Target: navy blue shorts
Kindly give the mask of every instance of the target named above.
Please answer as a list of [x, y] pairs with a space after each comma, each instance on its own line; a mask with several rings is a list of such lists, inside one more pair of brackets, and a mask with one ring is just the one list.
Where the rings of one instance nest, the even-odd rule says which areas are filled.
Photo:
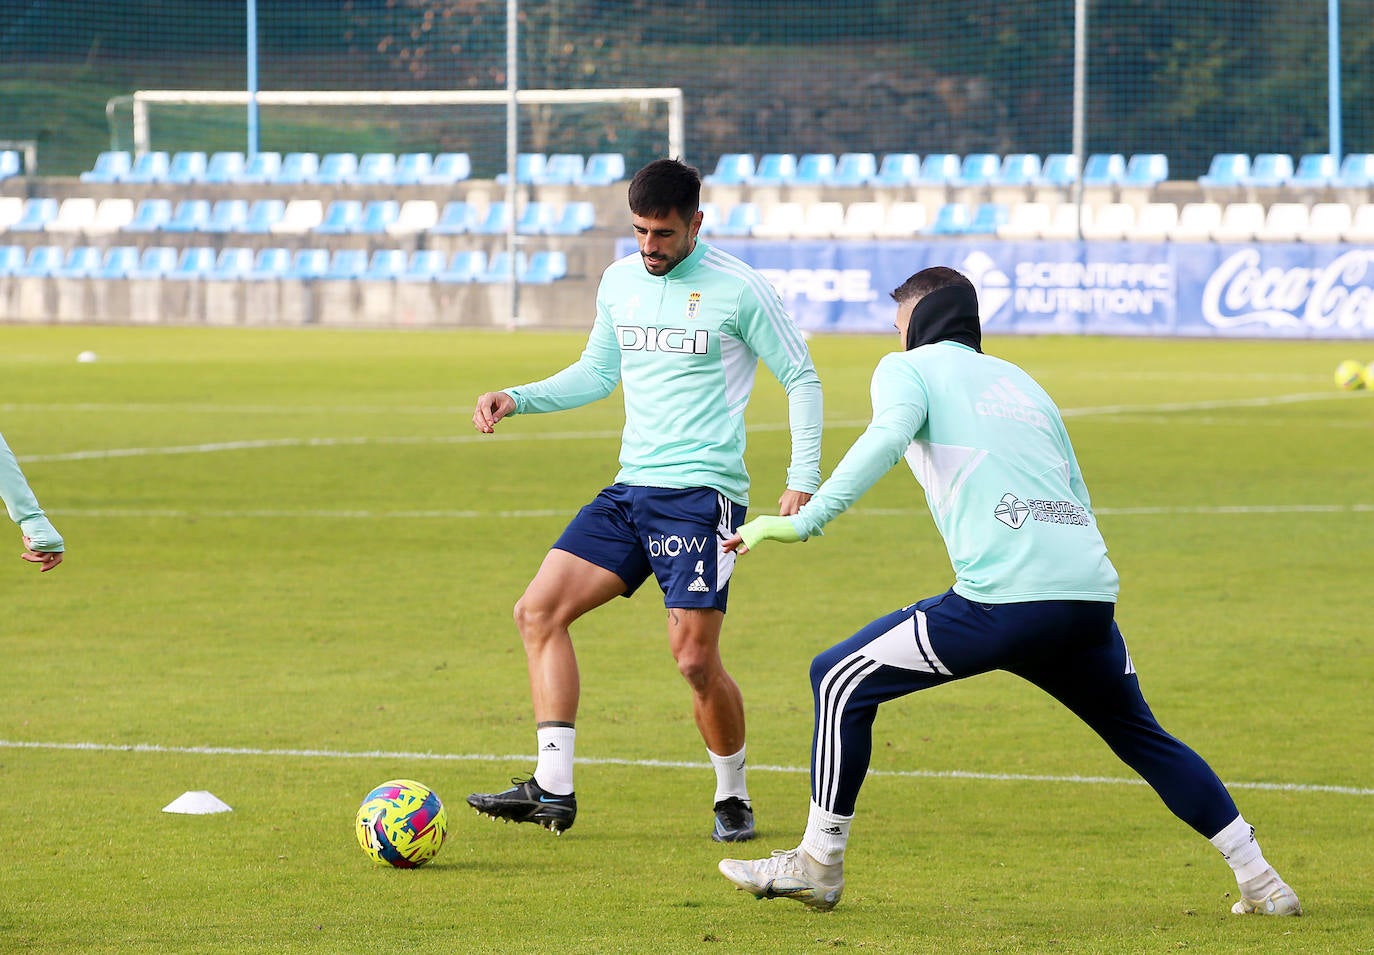
[[571, 553], [618, 575], [626, 584], [624, 596], [630, 596], [652, 573], [663, 590], [666, 608], [726, 609], [729, 582], [735, 565], [735, 554], [722, 552], [720, 545], [745, 521], [747, 509], [710, 488], [676, 489], [615, 484], [602, 490], [595, 499], [580, 510], [552, 547]]

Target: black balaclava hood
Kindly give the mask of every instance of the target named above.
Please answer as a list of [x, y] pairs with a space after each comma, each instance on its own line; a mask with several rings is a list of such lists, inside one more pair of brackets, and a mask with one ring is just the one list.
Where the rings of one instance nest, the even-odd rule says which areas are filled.
[[922, 297], [913, 310], [907, 330], [905, 346], [907, 350], [941, 341], [951, 341], [968, 346], [981, 353], [981, 327], [977, 297], [973, 289], [960, 285], [954, 285], [937, 289]]

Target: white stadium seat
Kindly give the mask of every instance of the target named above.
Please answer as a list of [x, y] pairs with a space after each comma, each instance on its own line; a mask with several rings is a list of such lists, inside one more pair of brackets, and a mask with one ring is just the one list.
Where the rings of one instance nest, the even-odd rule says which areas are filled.
[[1213, 229], [1221, 222], [1222, 208], [1217, 202], [1204, 201], [1185, 203], [1180, 210], [1177, 224], [1169, 231], [1169, 240], [1177, 242], [1201, 242], [1210, 241]]
[[1350, 204], [1340, 202], [1315, 203], [1310, 210], [1307, 225], [1299, 237], [1303, 242], [1339, 242], [1352, 223], [1352, 213]]
[[1265, 207], [1259, 202], [1232, 202], [1223, 207], [1221, 221], [1212, 229], [1211, 238], [1218, 242], [1253, 242], [1264, 227], [1265, 219]]
[[1171, 231], [1177, 224], [1179, 217], [1179, 210], [1177, 204], [1172, 202], [1147, 202], [1137, 212], [1135, 221], [1127, 235], [1128, 240], [1137, 241], [1161, 242], [1167, 240]]

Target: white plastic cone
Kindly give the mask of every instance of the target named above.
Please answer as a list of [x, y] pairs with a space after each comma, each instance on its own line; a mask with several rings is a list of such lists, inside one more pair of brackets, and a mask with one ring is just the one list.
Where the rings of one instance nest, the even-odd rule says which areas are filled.
[[208, 791], [188, 791], [163, 808], [162, 812], [184, 814], [210, 814], [232, 811], [232, 808]]

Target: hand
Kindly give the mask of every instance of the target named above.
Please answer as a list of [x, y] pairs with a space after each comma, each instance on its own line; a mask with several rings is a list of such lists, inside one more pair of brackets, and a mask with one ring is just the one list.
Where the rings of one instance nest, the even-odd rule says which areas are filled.
[[492, 433], [497, 422], [515, 410], [515, 401], [506, 392], [487, 392], [478, 398], [473, 417], [473, 424], [480, 433]]
[[790, 516], [795, 514], [812, 498], [812, 493], [786, 489], [778, 500], [779, 516]]
[[46, 572], [54, 568], [63, 561], [63, 551], [37, 551], [32, 549], [30, 537], [24, 536], [23, 541], [26, 551], [20, 555], [23, 560], [41, 565], [40, 572]]
[[780, 516], [762, 516], [747, 522], [739, 528], [735, 535], [722, 543], [722, 549], [726, 552], [733, 552], [737, 550], [741, 554], [747, 553], [764, 540], [774, 540], [786, 543], [794, 543], [803, 540], [788, 517]]

